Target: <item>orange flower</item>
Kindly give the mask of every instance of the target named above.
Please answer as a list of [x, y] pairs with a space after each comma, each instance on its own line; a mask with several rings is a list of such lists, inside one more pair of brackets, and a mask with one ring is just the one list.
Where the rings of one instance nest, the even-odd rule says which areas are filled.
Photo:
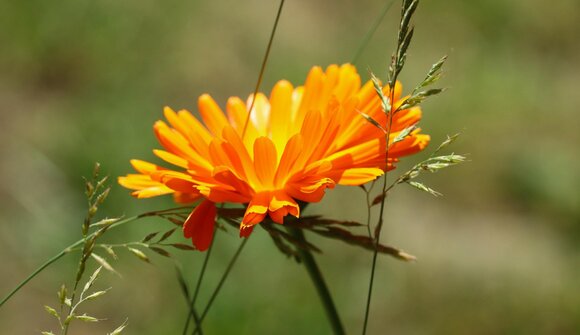
[[[140, 173], [118, 178], [121, 185], [135, 191], [131, 194], [139, 199], [172, 193], [178, 203], [189, 203], [201, 198], [206, 199], [192, 211], [183, 228], [185, 236], [191, 238], [197, 249], [204, 250], [209, 247], [213, 233], [216, 213], [215, 203], [235, 203], [248, 204], [240, 228], [240, 235], [246, 237], [251, 233], [253, 226], [268, 217], [280, 224], [286, 215], [300, 216], [300, 208], [296, 201], [317, 202], [321, 200], [326, 188], [332, 188], [336, 185], [361, 185], [382, 175], [385, 169], [393, 169], [397, 158], [423, 150], [430, 138], [416, 129], [402, 141], [392, 144], [393, 140], [403, 129], [417, 123], [421, 117], [421, 110], [417, 107], [397, 112], [393, 117], [388, 160], [386, 156], [387, 145], [384, 132], [360, 116], [362, 112], [377, 121], [386, 129], [388, 116], [382, 111], [380, 101], [370, 80], [361, 87], [361, 80], [354, 66], [347, 64], [341, 66], [331, 65], [324, 71], [319, 67], [312, 68], [304, 86], [293, 87], [288, 81], [281, 80], [274, 86], [269, 99], [262, 93], [258, 93], [244, 133], [244, 126], [252, 96], [244, 103], [239, 97], [231, 97], [227, 102], [225, 114], [207, 93], [199, 97], [198, 106], [204, 125], [185, 109], [176, 113], [166, 106], [164, 113], [168, 123], [157, 121], [154, 126], [155, 133], [164, 150], [153, 150], [154, 154], [166, 162], [176, 166], [175, 170], [163, 168], [140, 160], [131, 160], [132, 165]], [[393, 108], [401, 105], [401, 86], [398, 82], [395, 87]], [[386, 97], [391, 95], [388, 86], [384, 89]]]

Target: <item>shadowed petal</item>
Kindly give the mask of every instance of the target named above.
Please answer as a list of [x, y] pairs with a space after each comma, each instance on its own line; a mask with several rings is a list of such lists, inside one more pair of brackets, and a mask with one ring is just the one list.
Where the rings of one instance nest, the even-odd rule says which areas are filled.
[[183, 227], [183, 233], [186, 238], [191, 238], [194, 246], [201, 251], [207, 250], [212, 242], [217, 210], [213, 202], [205, 200], [196, 207], [185, 221]]

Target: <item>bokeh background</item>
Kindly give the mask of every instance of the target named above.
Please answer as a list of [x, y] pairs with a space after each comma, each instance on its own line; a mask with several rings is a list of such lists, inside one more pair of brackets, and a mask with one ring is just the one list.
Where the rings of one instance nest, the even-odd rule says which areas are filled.
[[[464, 133], [451, 150], [468, 154], [470, 163], [426, 177], [422, 181], [446, 195], [440, 199], [402, 186], [389, 197], [383, 241], [403, 248], [418, 257], [417, 263], [405, 264], [384, 256], [379, 260], [369, 334], [579, 334], [580, 330], [580, 224], [579, 113], [580, 1], [500, 0], [472, 1], [423, 1], [416, 17], [417, 30], [402, 79], [408, 89], [421, 80], [430, 65], [444, 54], [450, 55], [442, 85], [451, 88], [444, 94], [425, 103], [422, 127], [438, 144], [447, 134]], [[130, 171], [129, 158], [155, 159], [150, 151], [157, 146], [151, 124], [162, 116], [163, 105], [196, 111], [196, 97], [207, 91], [223, 103], [231, 95], [247, 96], [253, 89], [278, 4], [274, 1], [89, 0], [27, 1], [0, 1], [0, 292], [2, 296], [47, 258], [78, 238], [85, 209], [82, 176], [89, 176], [96, 160], [113, 179]], [[263, 230], [257, 229], [203, 325], [206, 334], [331, 334], [327, 322], [304, 269], [278, 252]], [[381, 10], [384, 1], [287, 0], [262, 87], [266, 92], [281, 77], [300, 84], [311, 66], [350, 62], [364, 35]], [[171, 261], [153, 254], [151, 266], [122, 251], [114, 263], [122, 278], [106, 273], [96, 287], [112, 289], [105, 297], [86, 305], [85, 312], [107, 319], [97, 324], [73, 324], [71, 334], [105, 334], [128, 318], [127, 334], [180, 334], [187, 311]], [[371, 253], [336, 242], [310, 238], [325, 251], [318, 257], [349, 334], [361, 330], [371, 258]], [[42, 305], [57, 305], [56, 290], [74, 279], [77, 257], [71, 254], [42, 273], [0, 310], [0, 334], [33, 334], [58, 327]], [[393, 47], [399, 10], [396, 2], [358, 63], [365, 79], [367, 67], [383, 77]], [[329, 192], [322, 203], [309, 208], [309, 213], [322, 213], [334, 218], [363, 220], [365, 207], [363, 191], [341, 187]], [[137, 201], [116, 184], [99, 216], [129, 215], [172, 206], [170, 198]], [[219, 234], [201, 298], [205, 302], [239, 242], [235, 230]], [[109, 233], [108, 241], [139, 241], [147, 232], [170, 229], [169, 223], [150, 218]], [[203, 259], [197, 253], [172, 251], [192, 283]], [[399, 172], [420, 159], [419, 155], [400, 165]], [[176, 233], [175, 242], [185, 242]]]

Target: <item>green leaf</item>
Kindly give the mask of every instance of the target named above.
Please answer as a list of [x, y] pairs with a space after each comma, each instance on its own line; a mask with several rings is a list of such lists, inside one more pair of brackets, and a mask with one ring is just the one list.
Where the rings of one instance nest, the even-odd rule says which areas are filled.
[[389, 97], [385, 96], [383, 92], [383, 88], [381, 84], [379, 79], [371, 72], [371, 80], [372, 80], [375, 91], [379, 97], [381, 101], [383, 113], [388, 114], [391, 110], [391, 106], [390, 102]]
[[148, 242], [160, 233], [158, 232], [155, 232], [151, 233], [144, 237], [142, 241], [143, 243], [147, 243]]
[[120, 276], [120, 274], [103, 258], [95, 253], [92, 253], [91, 255], [101, 266], [107, 270]]
[[119, 259], [118, 258], [117, 254], [114, 252], [113, 248], [107, 245], [100, 245], [100, 247], [101, 247], [115, 260]]
[[407, 33], [402, 42], [400, 46], [398, 58], [399, 60], [398, 67], [401, 68], [403, 67], [406, 59], [406, 53], [412, 39], [414, 32], [414, 28], [412, 27], [408, 33]]
[[108, 196], [110, 192], [110, 187], [108, 187], [101, 193], [97, 196], [96, 200], [96, 204], [100, 204], [104, 203], [104, 202]]
[[383, 131], [384, 134], [387, 134], [387, 131], [381, 126], [379, 122], [373, 119], [373, 118], [366, 114], [362, 112], [357, 110], [358, 113], [369, 122], [376, 127]]
[[178, 228], [174, 228], [164, 233], [160, 239], [156, 242], [158, 243], [163, 241], [170, 237], [176, 230]]
[[46, 312], [55, 317], [58, 319], [60, 319], [60, 318], [56, 310], [53, 308], [47, 305], [44, 306]]
[[361, 223], [353, 221], [343, 221], [332, 219], [326, 219], [319, 216], [316, 215], [312, 216], [305, 216], [293, 221], [286, 222], [284, 225], [297, 228], [307, 228], [319, 226], [323, 226], [336, 225], [348, 227], [355, 227], [364, 226]]
[[78, 320], [80, 320], [84, 322], [97, 322], [100, 320], [94, 317], [90, 316], [89, 316], [85, 314], [82, 315], [75, 315], [74, 318]]
[[98, 179], [100, 171], [100, 164], [99, 162], [95, 162], [94, 168], [93, 171], [93, 179]]
[[446, 89], [440, 88], [436, 89], [430, 89], [423, 91], [418, 92], [413, 95], [404, 101], [404, 103], [397, 109], [399, 110], [403, 110], [411, 108], [420, 104], [421, 103], [427, 98], [431, 96], [436, 95], [443, 92]]
[[399, 45], [403, 44], [403, 41], [408, 34], [408, 30], [411, 19], [418, 5], [418, 0], [412, 0], [404, 2], [402, 10], [403, 10], [399, 30]]
[[[104, 186], [108, 180], [109, 176], [106, 176], [102, 178], [102, 179], [98, 181], [95, 188], [98, 189], [104, 187]], [[95, 177], [96, 180], [99, 177]]]
[[433, 154], [435, 154], [442, 150], [444, 148], [453, 143], [461, 134], [462, 133], [457, 133], [457, 134], [450, 136], [448, 135], [446, 140], [440, 144]]
[[395, 138], [392, 143], [393, 144], [400, 142], [406, 138], [408, 136], [415, 130], [418, 128], [417, 125], [413, 125], [411, 126], [406, 128], [401, 131]]
[[421, 183], [413, 181], [409, 181], [408, 184], [420, 190], [431, 194], [432, 195], [437, 197], [442, 195], [441, 193], [434, 190]]
[[374, 199], [371, 204], [371, 206], [374, 206], [380, 204], [382, 202], [386, 195], [386, 193], [382, 193], [378, 195], [377, 195]]
[[116, 335], [121, 334], [121, 333], [125, 328], [128, 324], [126, 319], [125, 321], [122, 325], [117, 328], [112, 332], [107, 335]]
[[147, 263], [151, 263], [150, 260], [141, 250], [129, 247], [127, 247], [127, 249], [141, 260], [147, 262]]
[[183, 250], [196, 250], [196, 248], [190, 245], [179, 243], [174, 243], [169, 245], [173, 246], [172, 247]]
[[99, 274], [102, 268], [102, 266], [98, 268], [97, 268], [93, 274], [91, 276], [85, 285], [82, 292], [83, 294], [93, 285]]
[[109, 289], [95, 292], [84, 298], [83, 301], [86, 301], [94, 299], [103, 295], [107, 293], [110, 288]]
[[61, 307], [65, 302], [65, 300], [67, 296], [67, 290], [65, 285], [63, 283], [60, 289], [57, 293]]
[[184, 220], [182, 219], [176, 218], [174, 217], [164, 216], [162, 217], [166, 219], [177, 226], [182, 227], [184, 223]]
[[153, 251], [162, 256], [170, 258], [171, 256], [171, 254], [167, 251], [164, 249], [157, 247], [153, 246], [149, 246], [149, 249]]
[[122, 218], [120, 217], [116, 218], [106, 218], [90, 225], [92, 227], [104, 226], [108, 226], [119, 221]]
[[433, 84], [439, 80], [441, 76], [441, 70], [444, 63], [447, 59], [446, 55], [439, 60], [434, 64], [433, 64], [424, 80], [413, 90], [412, 94], [413, 96], [416, 92], [425, 87]]
[[371, 237], [360, 235], [356, 235], [345, 229], [338, 227], [330, 226], [330, 227], [310, 229], [311, 231], [323, 236], [337, 239], [346, 243], [374, 251], [375, 249], [380, 253], [384, 253], [392, 256], [398, 259], [406, 261], [412, 261], [416, 259], [415, 257], [401, 250], [394, 247], [380, 244], [376, 244], [375, 240]]

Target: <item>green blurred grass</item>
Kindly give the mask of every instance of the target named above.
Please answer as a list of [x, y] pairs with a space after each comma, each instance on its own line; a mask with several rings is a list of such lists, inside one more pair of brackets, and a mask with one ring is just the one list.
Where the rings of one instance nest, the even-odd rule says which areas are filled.
[[[417, 30], [402, 80], [409, 89], [442, 54], [450, 54], [443, 83], [451, 90], [425, 104], [422, 127], [438, 143], [449, 133], [464, 132], [454, 151], [468, 153], [471, 163], [427, 178], [426, 183], [445, 194], [444, 199], [433, 199], [414, 190], [400, 189], [389, 201], [384, 239], [420, 257], [415, 265], [381, 258], [371, 320], [371, 333], [420, 334], [574, 334], [580, 332], [580, 290], [577, 285], [580, 235], [579, 160], [577, 153], [580, 96], [576, 93], [580, 71], [576, 64], [580, 54], [577, 38], [580, 2], [569, 0], [548, 3], [536, 0], [467, 2], [453, 0], [422, 3], [417, 18]], [[165, 105], [195, 110], [197, 96], [207, 91], [222, 103], [230, 95], [246, 96], [253, 89], [277, 4], [260, 1], [238, 2], [73, 1], [49, 2], [34, 0], [0, 3], [0, 154], [0, 255], [3, 266], [0, 284], [4, 293], [48, 256], [78, 238], [84, 207], [81, 176], [90, 174], [93, 162], [99, 161], [112, 177], [129, 172], [129, 158], [153, 159], [151, 148], [157, 147], [151, 127]], [[330, 332], [303, 269], [276, 252], [263, 230], [256, 231], [205, 323], [206, 333], [267, 334], [323, 334]], [[300, 83], [311, 66], [350, 61], [360, 40], [382, 7], [382, 1], [288, 1], [262, 87], [267, 91], [281, 77]], [[154, 257], [155, 267], [143, 264], [125, 253], [116, 264], [124, 278], [103, 275], [102, 287], [114, 286], [109, 296], [89, 307], [96, 316], [110, 319], [95, 326], [72, 328], [77, 333], [100, 334], [112, 329], [129, 317], [128, 334], [171, 334], [180, 332], [186, 311], [170, 261]], [[360, 331], [370, 259], [368, 252], [313, 238], [326, 252], [319, 258], [350, 334]], [[71, 255], [24, 288], [0, 313], [0, 330], [14, 334], [27, 334], [55, 326], [41, 306], [57, 302], [55, 292], [63, 281], [71, 281], [76, 261]], [[358, 64], [364, 78], [366, 67], [383, 74], [392, 48], [398, 10], [394, 6]], [[337, 188], [309, 211], [339, 218], [361, 219], [365, 201], [361, 191]], [[136, 201], [116, 185], [110, 199], [102, 209], [102, 215], [132, 214], [171, 206], [170, 199]], [[219, 237], [204, 298], [217, 280], [239, 240], [233, 231]], [[148, 219], [110, 234], [114, 240], [137, 240], [150, 231], [164, 229], [168, 224]], [[175, 252], [193, 281], [203, 256]]]

